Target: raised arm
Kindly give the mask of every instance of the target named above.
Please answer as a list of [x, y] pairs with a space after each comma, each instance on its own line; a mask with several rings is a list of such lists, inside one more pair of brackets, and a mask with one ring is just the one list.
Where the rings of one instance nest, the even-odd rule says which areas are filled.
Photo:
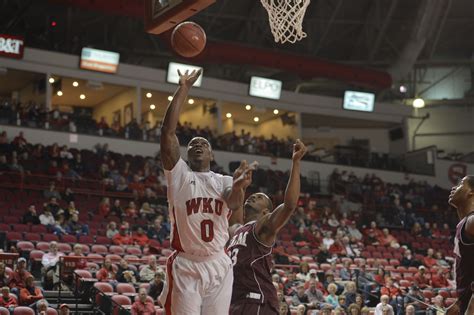
[[[223, 197], [226, 202], [228, 207], [234, 212], [237, 211], [242, 213], [242, 206], [244, 201], [246, 188], [250, 185], [252, 178], [252, 173], [258, 164], [255, 162], [249, 165], [244, 159], [234, 173], [233, 178], [233, 182], [231, 187], [227, 187], [224, 192]], [[243, 221], [243, 219], [239, 220], [235, 213], [231, 217], [230, 221]]]
[[286, 224], [296, 208], [300, 193], [300, 162], [306, 151], [305, 145], [298, 139], [297, 140], [293, 147], [292, 166], [289, 179], [285, 193], [284, 199], [284, 203], [280, 205], [272, 212], [266, 215], [259, 220], [256, 225], [256, 233], [260, 241], [269, 246], [271, 246], [274, 242], [277, 234], [282, 227]]
[[164, 169], [169, 170], [173, 169], [180, 157], [179, 146], [179, 142], [176, 133], [177, 126], [181, 109], [187, 98], [189, 90], [201, 74], [201, 70], [197, 71], [193, 70], [190, 74], [187, 70], [183, 75], [178, 69], [178, 73], [180, 77], [179, 82], [179, 86], [174, 95], [172, 100], [168, 106], [166, 111], [161, 129], [161, 140], [160, 145], [161, 157]]

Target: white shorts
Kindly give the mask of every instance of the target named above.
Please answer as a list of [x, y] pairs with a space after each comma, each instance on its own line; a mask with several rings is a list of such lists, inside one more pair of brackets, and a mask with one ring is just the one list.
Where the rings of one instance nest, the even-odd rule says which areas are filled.
[[223, 315], [229, 313], [230, 303], [232, 294], [233, 276], [232, 263], [230, 258], [223, 252], [210, 257], [190, 257], [183, 253], [174, 252], [168, 259], [167, 264], [166, 282], [163, 291], [158, 299], [165, 309], [166, 315]]

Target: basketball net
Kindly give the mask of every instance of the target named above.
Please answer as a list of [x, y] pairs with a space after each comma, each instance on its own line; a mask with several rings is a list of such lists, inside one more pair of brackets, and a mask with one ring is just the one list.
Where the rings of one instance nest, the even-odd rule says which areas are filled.
[[307, 35], [302, 28], [303, 19], [307, 8], [311, 0], [260, 0], [262, 4], [268, 13], [270, 26], [275, 42], [279, 42], [282, 44], [286, 42], [294, 43], [306, 37]]

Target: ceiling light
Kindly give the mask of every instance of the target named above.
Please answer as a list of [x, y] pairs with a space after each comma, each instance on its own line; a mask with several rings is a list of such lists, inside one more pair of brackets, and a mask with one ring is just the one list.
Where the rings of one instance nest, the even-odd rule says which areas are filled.
[[259, 122], [259, 117], [255, 117], [253, 118], [254, 122]]
[[279, 113], [279, 110], [278, 109], [274, 109], [273, 113], [276, 115], [280, 114]]
[[226, 116], [226, 117], [230, 119], [231, 117], [232, 119], [232, 114], [231, 113], [227, 113]]
[[81, 94], [80, 97], [81, 100], [84, 100], [86, 98], [85, 94]]
[[57, 96], [62, 96], [63, 94], [64, 93], [60, 90], [58, 91], [57, 92]]
[[168, 96], [168, 101], [172, 101], [173, 100], [173, 96]]
[[190, 105], [194, 104], [195, 100], [194, 102], [194, 99], [189, 99], [188, 102]]
[[153, 110], [157, 107], [153, 104], [152, 104], [148, 107], [152, 110]]
[[413, 104], [412, 104], [414, 108], [423, 108], [425, 105], [425, 103], [423, 99], [421, 98], [416, 98], [413, 102]]
[[72, 83], [73, 87], [78, 87], [79, 85], [80, 84], [76, 81], [75, 81]]
[[404, 85], [400, 85], [399, 89], [400, 93], [406, 93], [407, 91], [407, 87]]
[[148, 92], [147, 94], [146, 92], [146, 96], [147, 98], [151, 98], [152, 97], [152, 93]]
[[48, 82], [52, 84], [56, 81], [55, 80], [53, 77], [50, 77], [48, 81], [50, 81]]
[[247, 104], [245, 107], [245, 109], [249, 111], [249, 109], [250, 111], [252, 107], [250, 107], [252, 106]]

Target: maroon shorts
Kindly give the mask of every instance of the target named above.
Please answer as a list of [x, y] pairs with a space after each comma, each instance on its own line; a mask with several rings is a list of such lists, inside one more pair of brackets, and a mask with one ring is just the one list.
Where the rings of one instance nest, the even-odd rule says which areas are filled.
[[256, 314], [263, 315], [278, 315], [279, 311], [274, 308], [275, 307], [267, 303], [263, 304], [247, 303], [242, 303], [240, 304], [231, 304], [229, 312], [229, 315], [252, 315]]

